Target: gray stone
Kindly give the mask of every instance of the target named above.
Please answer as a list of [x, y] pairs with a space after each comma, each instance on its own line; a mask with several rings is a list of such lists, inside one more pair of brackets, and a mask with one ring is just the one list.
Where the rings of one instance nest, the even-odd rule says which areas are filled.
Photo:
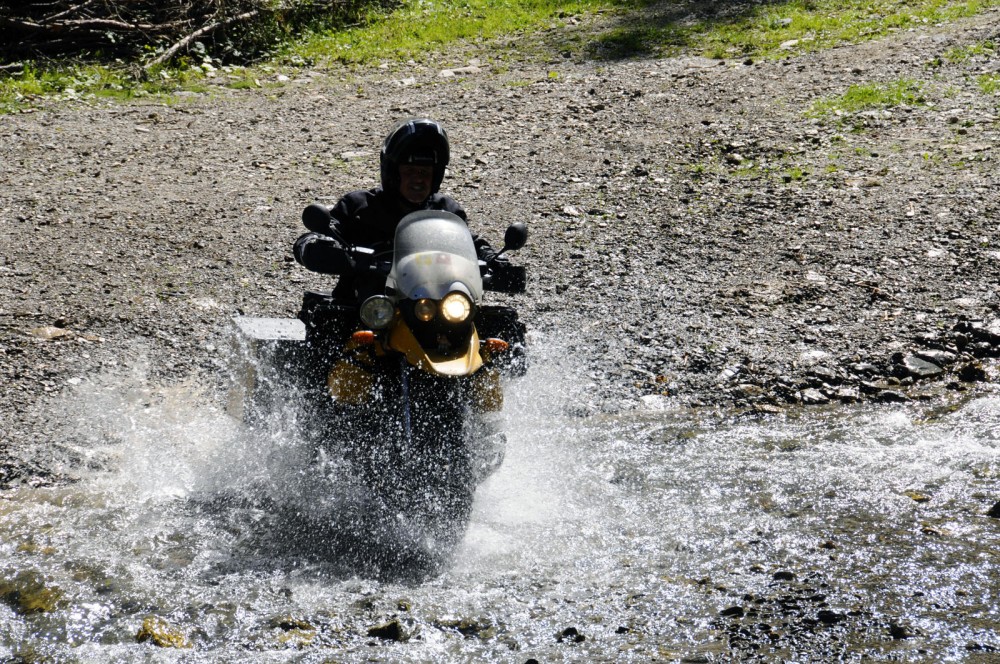
[[917, 378], [929, 378], [937, 376], [943, 373], [943, 369], [938, 365], [933, 362], [928, 361], [914, 355], [906, 355], [902, 360], [901, 365], [905, 370], [907, 375]]
[[915, 352], [916, 357], [942, 367], [955, 362], [957, 359], [957, 355], [948, 351], [936, 349], [928, 349]]
[[801, 396], [802, 402], [807, 405], [820, 405], [829, 403], [830, 399], [822, 392], [817, 389], [811, 388], [802, 391]]
[[882, 390], [875, 396], [876, 401], [883, 403], [905, 403], [911, 401], [910, 398], [901, 392], [893, 390]]

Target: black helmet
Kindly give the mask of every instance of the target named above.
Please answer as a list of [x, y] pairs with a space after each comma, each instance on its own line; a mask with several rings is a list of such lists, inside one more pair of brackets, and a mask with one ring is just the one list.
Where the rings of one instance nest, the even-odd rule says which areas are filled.
[[440, 124], [430, 119], [415, 119], [400, 122], [385, 139], [380, 155], [381, 182], [383, 190], [394, 193], [398, 192], [400, 182], [399, 173], [399, 166], [403, 164], [431, 164], [434, 168], [431, 192], [435, 193], [439, 190], [450, 156], [449, 144], [446, 132]]

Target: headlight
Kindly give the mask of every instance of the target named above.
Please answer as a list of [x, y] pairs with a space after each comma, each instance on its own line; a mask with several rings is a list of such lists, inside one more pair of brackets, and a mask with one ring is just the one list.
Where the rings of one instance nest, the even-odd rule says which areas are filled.
[[440, 309], [443, 319], [450, 323], [459, 323], [468, 320], [472, 312], [472, 302], [465, 294], [458, 292], [451, 292], [441, 302]]
[[394, 306], [390, 300], [384, 296], [373, 296], [364, 301], [360, 308], [360, 318], [365, 325], [373, 329], [382, 329], [388, 326], [392, 321], [394, 314]]
[[416, 301], [413, 308], [414, 314], [421, 322], [428, 322], [432, 320], [436, 313], [436, 307], [434, 301], [425, 298]]

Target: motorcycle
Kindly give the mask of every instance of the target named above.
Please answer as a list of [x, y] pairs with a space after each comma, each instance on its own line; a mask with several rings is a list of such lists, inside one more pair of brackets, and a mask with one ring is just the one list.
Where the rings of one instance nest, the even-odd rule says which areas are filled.
[[[298, 320], [237, 317], [236, 326], [244, 360], [236, 382], [240, 392], [233, 401], [239, 417], [259, 427], [280, 410], [278, 400], [292, 398], [299, 403], [319, 454], [347, 464], [350, 476], [365, 495], [365, 509], [374, 546], [409, 548], [434, 569], [447, 559], [467, 529], [476, 487], [502, 464], [506, 439], [497, 420], [503, 404], [503, 380], [526, 371], [525, 328], [513, 308], [483, 304], [484, 291], [520, 293], [525, 291], [525, 271], [500, 257], [525, 245], [527, 226], [517, 222], [507, 229], [502, 250], [488, 262], [479, 261], [467, 223], [449, 212], [429, 210], [406, 215], [397, 226], [392, 251], [380, 253], [339, 240], [343, 253], [339, 275], [364, 283], [385, 284], [381, 292], [351, 300], [325, 292], [306, 292]], [[302, 214], [307, 229], [330, 235], [329, 209], [315, 203]]]

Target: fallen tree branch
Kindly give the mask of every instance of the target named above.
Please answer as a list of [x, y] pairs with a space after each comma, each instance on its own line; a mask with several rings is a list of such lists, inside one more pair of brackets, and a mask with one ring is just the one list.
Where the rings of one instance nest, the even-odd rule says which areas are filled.
[[65, 29], [79, 29], [102, 28], [130, 31], [162, 32], [171, 29], [190, 22], [188, 21], [178, 21], [160, 24], [132, 23], [111, 19], [93, 18], [69, 19], [68, 20], [35, 22], [23, 19], [0, 18], [0, 22], [26, 31], [43, 32], [59, 32]]
[[86, 0], [80, 4], [44, 18], [42, 22], [51, 22], [69, 14], [72, 14], [81, 10], [92, 4], [96, 0]]
[[260, 10], [253, 10], [230, 18], [207, 25], [189, 34], [174, 44], [153, 60], [144, 65], [143, 69], [147, 71], [153, 67], [168, 61], [179, 51], [195, 40], [220, 28], [235, 22], [249, 19], [259, 14]]
[[131, 60], [143, 70], [162, 65], [190, 49], [195, 40], [203, 41], [214, 58], [245, 60], [269, 52], [276, 42], [310, 25], [348, 18], [353, 8], [392, 2], [397, 0], [0, 0], [0, 63], [38, 57]]
[[33, 22], [25, 20], [9, 18], [0, 18], [0, 23], [31, 31], [41, 31], [46, 29], [46, 26]]
[[169, 25], [143, 24], [138, 24], [108, 19], [91, 18], [89, 19], [72, 19], [51, 23], [44, 26], [56, 29], [65, 27], [88, 28], [94, 27], [101, 28], [112, 28], [126, 30], [136, 30], [153, 31], [162, 30]]

